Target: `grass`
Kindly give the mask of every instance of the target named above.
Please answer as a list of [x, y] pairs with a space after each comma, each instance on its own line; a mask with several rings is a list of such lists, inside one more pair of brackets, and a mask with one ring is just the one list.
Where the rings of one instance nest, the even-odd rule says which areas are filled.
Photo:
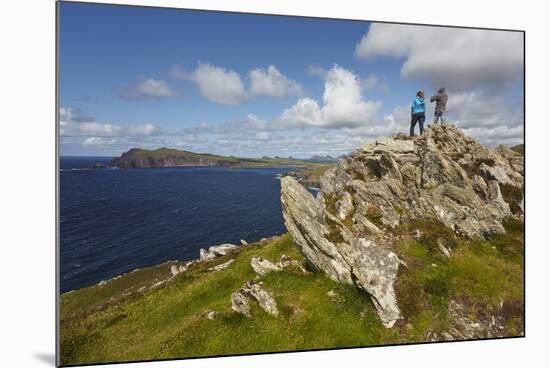
[[[466, 303], [472, 314], [481, 316], [498, 309], [503, 301], [506, 315], [506, 335], [521, 335], [523, 330], [523, 226], [511, 221], [507, 225], [508, 233], [490, 240], [457, 241], [449, 260], [421, 241], [404, 240], [395, 245], [395, 250], [408, 266], [400, 268], [396, 289], [399, 303], [405, 319], [392, 329], [386, 329], [380, 323], [370, 298], [356, 288], [336, 283], [320, 273], [303, 273], [297, 270], [271, 273], [262, 278], [265, 287], [276, 300], [280, 313], [276, 318], [254, 306], [252, 319], [231, 311], [230, 294], [256, 276], [250, 265], [251, 256], [260, 256], [274, 262], [283, 254], [302, 260], [289, 234], [243, 248], [240, 253], [220, 258], [205, 264], [199, 264], [160, 287], [141, 293], [135, 292], [126, 297], [120, 297], [128, 289], [166, 275], [168, 264], [146, 269], [124, 276], [106, 285], [99, 291], [97, 285], [61, 295], [61, 361], [63, 365], [171, 358], [361, 346], [426, 341], [429, 333], [445, 330], [451, 322], [447, 312], [448, 302], [453, 299]], [[236, 261], [223, 272], [206, 272], [207, 268], [233, 257]], [[217, 311], [215, 320], [205, 318], [208, 311]], [[337, 297], [326, 296], [331, 289]]]
[[368, 205], [367, 209], [365, 211], [365, 217], [371, 221], [374, 224], [379, 227], [383, 227], [384, 226], [382, 222], [383, 213], [381, 211], [377, 206], [373, 205]]
[[[523, 268], [523, 224], [509, 219], [505, 224], [508, 233], [486, 240], [478, 239], [473, 241], [455, 240], [451, 258], [444, 257], [435, 247], [421, 243], [425, 239], [433, 239], [435, 234], [429, 234], [418, 241], [408, 240], [398, 243], [396, 249], [401, 258], [407, 263], [408, 267], [400, 269], [396, 285], [396, 290], [400, 304], [407, 321], [411, 321], [415, 328], [419, 327], [418, 322], [429, 317], [431, 328], [435, 332], [444, 332], [451, 322], [448, 315], [448, 304], [451, 299], [466, 305], [469, 313], [475, 319], [482, 319], [494, 314], [503, 314], [509, 324], [504, 335], [515, 336], [522, 334], [523, 330], [524, 289]], [[430, 228], [426, 224], [423, 229]]]
[[302, 166], [297, 176], [302, 178], [302, 182], [306, 185], [311, 186], [320, 186], [320, 177], [329, 169], [334, 166], [334, 164], [312, 163], [306, 162], [306, 164]]
[[524, 144], [518, 144], [518, 145], [511, 147], [511, 149], [518, 153], [522, 155], [524, 155], [525, 149]]

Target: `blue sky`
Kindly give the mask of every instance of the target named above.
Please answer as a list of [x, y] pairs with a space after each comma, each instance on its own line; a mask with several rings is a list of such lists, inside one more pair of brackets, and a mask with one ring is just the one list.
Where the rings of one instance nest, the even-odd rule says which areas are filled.
[[523, 52], [523, 37], [520, 33], [382, 24], [364, 22], [91, 4], [61, 3], [60, 30], [60, 92], [61, 154], [66, 155], [118, 155], [132, 147], [155, 148], [166, 146], [194, 151], [253, 157], [268, 155], [306, 157], [315, 154], [336, 155], [349, 152], [375, 136], [408, 131], [408, 107], [418, 88], [430, 93], [444, 83], [449, 91], [449, 119], [486, 143], [519, 144], [523, 133]]

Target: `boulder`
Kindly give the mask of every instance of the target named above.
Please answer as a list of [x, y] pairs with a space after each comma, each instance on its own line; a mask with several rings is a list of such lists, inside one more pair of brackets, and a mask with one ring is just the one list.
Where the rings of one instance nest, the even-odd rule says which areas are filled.
[[204, 262], [209, 261], [218, 257], [224, 256], [231, 253], [235, 252], [239, 250], [239, 246], [231, 244], [220, 244], [222, 245], [212, 246], [207, 250], [200, 248], [200, 262]]
[[506, 172], [502, 167], [491, 167], [484, 163], [480, 167], [481, 174], [489, 180], [496, 180], [500, 184], [505, 184], [514, 185], [514, 184]]
[[254, 270], [259, 276], [263, 276], [269, 272], [273, 272], [282, 271], [282, 268], [274, 264], [268, 260], [264, 259], [260, 257], [252, 257], [251, 260], [251, 265]]
[[215, 311], [209, 311], [206, 316], [207, 319], [211, 320], [215, 320], [217, 316], [217, 312]]
[[496, 179], [489, 182], [488, 191], [488, 198], [494, 202], [500, 209], [504, 213], [509, 216], [513, 215], [512, 214], [510, 206], [504, 199], [501, 192], [499, 183]]
[[337, 298], [338, 294], [333, 291], [334, 290], [329, 290], [326, 294], [329, 298], [333, 300]]
[[278, 266], [283, 270], [291, 268], [295, 268], [300, 270], [300, 271], [304, 273], [308, 273], [308, 272], [305, 268], [302, 262], [301, 262], [283, 254], [280, 259]]
[[272, 315], [276, 316], [279, 314], [276, 303], [272, 296], [263, 288], [263, 283], [258, 283], [253, 280], [246, 283], [237, 291], [231, 295], [232, 309], [238, 313], [240, 313], [248, 317], [251, 317], [251, 310], [250, 305], [251, 301], [255, 301], [263, 310]]
[[[448, 123], [427, 128], [422, 135], [412, 138], [400, 136], [378, 138], [339, 161], [320, 178], [320, 191], [315, 198], [298, 182], [290, 176], [281, 177], [281, 200], [285, 224], [299, 250], [303, 255], [309, 269], [322, 272], [337, 282], [354, 285], [370, 294], [383, 325], [390, 328], [401, 316], [393, 287], [401, 261], [392, 250], [393, 242], [401, 236], [393, 233], [394, 228], [412, 221], [424, 221], [447, 227], [460, 236], [467, 238], [486, 237], [504, 232], [503, 221], [512, 214], [507, 198], [501, 190], [501, 184], [523, 189], [523, 162], [514, 151], [501, 148], [492, 150], [485, 147]], [[440, 251], [448, 258], [452, 250], [440, 243]]]
[[179, 269], [177, 265], [172, 265], [171, 268], [171, 273], [173, 277], [177, 275], [179, 273]]
[[249, 296], [247, 292], [242, 288], [235, 292], [231, 296], [232, 309], [236, 312], [244, 315], [247, 317], [251, 317], [250, 300]]

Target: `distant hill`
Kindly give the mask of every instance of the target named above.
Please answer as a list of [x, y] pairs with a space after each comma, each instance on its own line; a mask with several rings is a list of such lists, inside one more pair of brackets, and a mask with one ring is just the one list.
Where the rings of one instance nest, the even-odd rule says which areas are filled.
[[315, 163], [334, 163], [338, 161], [338, 159], [327, 155], [325, 156], [317, 155], [315, 155], [304, 161]]
[[196, 153], [188, 151], [168, 148], [161, 148], [154, 150], [149, 150], [137, 148], [133, 148], [111, 161], [111, 166], [123, 168], [148, 168], [171, 167], [208, 166], [235, 167], [268, 167], [287, 166], [304, 167], [312, 164], [312, 162], [290, 158], [271, 157], [253, 158], [242, 158], [231, 156], [225, 156], [206, 153]]
[[518, 153], [522, 155], [524, 155], [524, 144], [518, 144], [518, 145], [511, 147], [511, 149]]

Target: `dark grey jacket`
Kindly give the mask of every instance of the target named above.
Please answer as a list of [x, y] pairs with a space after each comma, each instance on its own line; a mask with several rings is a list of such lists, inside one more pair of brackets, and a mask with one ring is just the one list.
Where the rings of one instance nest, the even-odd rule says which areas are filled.
[[448, 100], [448, 96], [444, 91], [440, 92], [439, 92], [435, 95], [431, 96], [430, 101], [431, 102], [432, 102], [436, 101], [436, 105], [435, 110], [437, 112], [443, 113], [446, 109], [446, 105]]

